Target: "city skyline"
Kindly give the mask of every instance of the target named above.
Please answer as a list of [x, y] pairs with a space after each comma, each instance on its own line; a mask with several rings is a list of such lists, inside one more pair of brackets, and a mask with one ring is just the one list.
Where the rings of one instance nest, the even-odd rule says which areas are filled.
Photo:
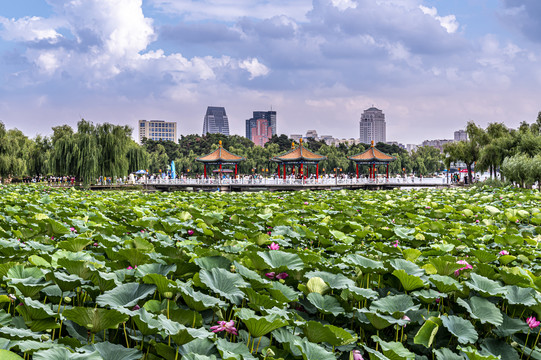
[[82, 118], [95, 123], [136, 124], [138, 119], [165, 119], [179, 123], [178, 132], [184, 134], [200, 133], [201, 129], [201, 109], [210, 103], [226, 106], [230, 120], [230, 133], [242, 136], [245, 130], [246, 109], [276, 108], [280, 113], [280, 133], [289, 134], [312, 128], [340, 138], [347, 138], [358, 125], [359, 114], [372, 105], [385, 110], [388, 119], [386, 139], [418, 144], [427, 139], [436, 139], [463, 128], [469, 120], [485, 128], [489, 122], [501, 122], [514, 129], [523, 121], [534, 122], [541, 107], [538, 92], [541, 83], [541, 2], [529, 0], [480, 0], [476, 1], [442, 0], [278, 0], [271, 2], [260, 0], [240, 0], [226, 5], [218, 0], [123, 0], [113, 1], [28, 0], [0, 3], [0, 120], [9, 128], [17, 128], [30, 136], [51, 134], [51, 127], [64, 124], [74, 126]]

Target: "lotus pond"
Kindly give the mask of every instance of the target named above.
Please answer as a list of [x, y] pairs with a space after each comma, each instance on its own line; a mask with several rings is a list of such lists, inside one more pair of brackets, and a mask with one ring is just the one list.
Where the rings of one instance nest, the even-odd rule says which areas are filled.
[[25, 186], [0, 187], [0, 359], [62, 360], [66, 359], [115, 360], [156, 359], [299, 359], [310, 360], [345, 359], [435, 359], [440, 360], [485, 359], [541, 359], [539, 341], [541, 310], [541, 196], [538, 192], [488, 188], [365, 192], [361, 191], [221, 194], [209, 193], [90, 192]]

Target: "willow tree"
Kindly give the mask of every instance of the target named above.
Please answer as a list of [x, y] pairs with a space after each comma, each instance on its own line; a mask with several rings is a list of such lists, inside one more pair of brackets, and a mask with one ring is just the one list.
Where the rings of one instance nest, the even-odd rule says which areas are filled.
[[128, 164], [128, 172], [134, 172], [140, 170], [147, 169], [149, 165], [149, 156], [144, 147], [139, 145], [132, 140], [128, 143], [128, 148], [126, 156]]
[[129, 161], [127, 157], [128, 151], [130, 149], [131, 135], [132, 130], [127, 126], [122, 126], [106, 123], [96, 126], [95, 130], [97, 139], [97, 143], [99, 150], [98, 166], [100, 175], [114, 178], [127, 175], [129, 167]]
[[49, 163], [50, 157], [50, 153], [52, 150], [52, 143], [48, 137], [42, 137], [41, 135], [37, 135], [33, 141], [30, 148], [28, 160], [27, 165], [27, 170], [28, 174], [33, 175], [45, 175], [49, 173], [50, 169]]
[[90, 184], [92, 180], [98, 176], [99, 162], [99, 152], [95, 126], [91, 123], [83, 119], [77, 123], [77, 132], [75, 136], [77, 148], [77, 152], [75, 174], [86, 185]]

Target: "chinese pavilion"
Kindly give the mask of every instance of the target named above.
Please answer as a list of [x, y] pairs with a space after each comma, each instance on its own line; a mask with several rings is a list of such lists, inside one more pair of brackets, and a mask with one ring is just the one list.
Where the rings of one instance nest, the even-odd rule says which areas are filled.
[[222, 165], [235, 165], [235, 169], [234, 172], [236, 177], [238, 169], [238, 162], [245, 160], [245, 158], [231, 153], [223, 148], [221, 139], [220, 139], [218, 148], [209, 154], [195, 159], [198, 161], [204, 163], [204, 177], [207, 178], [207, 165], [219, 165], [219, 172], [222, 173]]
[[369, 165], [369, 179], [376, 179], [376, 172], [375, 165], [386, 165], [386, 177], [389, 178], [389, 163], [395, 160], [396, 158], [392, 156], [388, 155], [377, 149], [374, 145], [374, 141], [372, 141], [370, 148], [364, 152], [353, 156], [347, 157], [356, 163], [356, 175], [359, 179], [359, 165]]
[[292, 143], [292, 149], [284, 154], [273, 157], [274, 158], [270, 159], [278, 164], [278, 177], [280, 177], [280, 168], [283, 164], [283, 179], [286, 180], [286, 166], [292, 165], [292, 174], [296, 166], [299, 166], [299, 173], [302, 179], [304, 172], [303, 165], [316, 165], [316, 180], [319, 176], [319, 162], [327, 159], [326, 157], [312, 152], [304, 147], [302, 137], [299, 141], [300, 145], [296, 148], [294, 143]]

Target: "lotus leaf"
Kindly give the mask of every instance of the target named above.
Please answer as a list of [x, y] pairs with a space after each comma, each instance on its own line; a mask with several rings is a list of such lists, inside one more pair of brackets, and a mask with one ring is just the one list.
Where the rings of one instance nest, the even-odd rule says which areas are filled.
[[281, 319], [275, 315], [270, 315], [261, 317], [256, 315], [255, 316], [255, 312], [249, 309], [244, 308], [237, 311], [236, 313], [239, 318], [246, 326], [252, 337], [257, 338], [265, 335], [274, 330], [287, 325], [289, 323]]
[[377, 311], [382, 313], [391, 315], [396, 318], [400, 318], [404, 316], [406, 312], [415, 310], [419, 309], [419, 305], [414, 305], [412, 298], [408, 295], [391, 295], [377, 300], [372, 303], [369, 310]]
[[156, 290], [156, 286], [152, 285], [135, 283], [126, 283], [104, 293], [96, 298], [96, 302], [101, 306], [106, 307], [131, 307], [137, 304], [137, 302], [147, 297]]
[[304, 268], [304, 264], [300, 257], [296, 254], [286, 252], [278, 250], [271, 250], [273, 251], [259, 252], [257, 253], [260, 258], [266, 263], [268, 267], [272, 269], [277, 271], [288, 270], [300, 270]]
[[435, 337], [442, 323], [441, 319], [433, 317], [427, 319], [417, 333], [414, 338], [414, 343], [422, 345], [427, 348], [431, 347]]
[[344, 313], [344, 308], [340, 306], [339, 302], [334, 297], [327, 295], [322, 295], [318, 293], [314, 292], [307, 295], [307, 300], [321, 312], [324, 314], [331, 314], [337, 316]]
[[97, 333], [107, 329], [116, 329], [120, 323], [127, 321], [130, 317], [115, 310], [109, 310], [98, 308], [73, 307], [73, 308], [64, 310], [62, 314], [65, 318], [71, 320], [87, 329], [93, 333]]
[[324, 325], [318, 322], [314, 321], [308, 321], [304, 326], [304, 333], [309, 341], [316, 343], [326, 342], [334, 346], [341, 346], [349, 344], [356, 341], [357, 337], [356, 335], [352, 334], [341, 328], [331, 325]]
[[443, 326], [452, 334], [458, 338], [459, 343], [464, 344], [474, 343], [478, 340], [478, 335], [473, 325], [469, 321], [462, 318], [455, 316], [452, 315], [448, 316], [442, 316], [441, 321], [442, 319]]
[[223, 339], [218, 339], [216, 343], [217, 348], [221, 355], [223, 360], [256, 360], [256, 357], [252, 356], [250, 351], [246, 345], [242, 343], [232, 343], [227, 341]]
[[394, 270], [392, 274], [397, 277], [400, 281], [405, 291], [411, 291], [425, 286], [425, 284], [421, 278], [417, 276], [411, 275], [408, 274], [405, 270], [401, 269], [399, 270]]
[[239, 274], [235, 274], [221, 268], [213, 268], [210, 270], [201, 270], [199, 274], [201, 282], [220, 295], [232, 300], [235, 304], [239, 305], [244, 297], [244, 293], [238, 287], [247, 287], [248, 285]]
[[411, 352], [403, 346], [403, 344], [399, 342], [387, 342], [381, 339], [378, 336], [374, 335], [371, 338], [381, 346], [384, 355], [391, 359], [391, 360], [396, 359], [401, 359], [408, 360], [415, 359], [415, 354]]
[[494, 304], [490, 302], [486, 299], [479, 297], [472, 297], [469, 301], [458, 298], [457, 303], [467, 309], [469, 313], [472, 318], [479, 319], [483, 323], [489, 323], [499, 327], [503, 322], [503, 318], [502, 314], [498, 308]]
[[488, 296], [505, 296], [507, 293], [507, 288], [503, 287], [496, 281], [494, 281], [474, 273], [472, 273], [470, 281], [465, 282], [465, 285], [471, 289], [477, 291], [481, 294]]
[[[330, 289], [329, 285], [320, 277], [315, 276], [310, 278], [309, 279], [306, 285], [307, 289], [309, 293], [315, 292], [323, 295], [323, 294], [327, 293]], [[308, 273], [307, 276], [309, 276]]]

